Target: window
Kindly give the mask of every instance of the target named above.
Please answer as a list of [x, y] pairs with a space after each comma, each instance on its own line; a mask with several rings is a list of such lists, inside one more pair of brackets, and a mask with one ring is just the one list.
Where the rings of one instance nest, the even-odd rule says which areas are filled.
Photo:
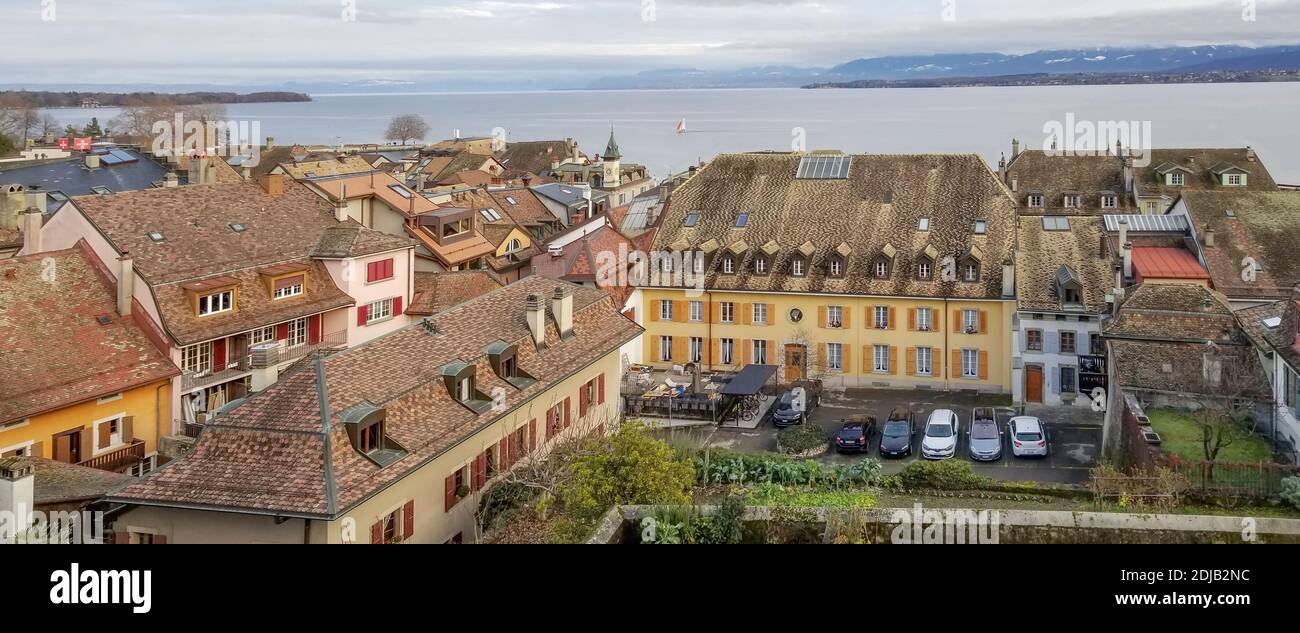
[[974, 334], [979, 332], [979, 310], [966, 309], [962, 311], [963, 331], [968, 334]]
[[723, 257], [722, 264], [722, 272], [729, 275], [735, 273], [735, 258], [730, 254], [728, 254]]
[[389, 188], [403, 198], [410, 199], [413, 195], [412, 191], [403, 186], [399, 184], [390, 184]]
[[186, 347], [182, 349], [182, 369], [189, 373], [200, 373], [211, 369], [211, 342], [206, 342]]
[[692, 362], [697, 363], [701, 362], [703, 355], [703, 338], [699, 337], [691, 337], [689, 340], [689, 360]]
[[367, 425], [359, 430], [358, 439], [359, 448], [362, 453], [368, 454], [382, 447], [382, 443], [384, 427], [384, 419], [379, 419]]
[[1102, 208], [1112, 209], [1117, 207], [1118, 200], [1116, 195], [1112, 194], [1103, 194], [1101, 197], [1101, 204]]
[[723, 323], [735, 323], [735, 304], [732, 302], [719, 302], [720, 314], [720, 321]]
[[977, 378], [979, 374], [979, 351], [972, 349], [965, 349], [961, 351], [962, 361], [962, 376], [965, 378]]
[[156, 467], [157, 455], [151, 455], [143, 459], [135, 465], [131, 467], [129, 472], [132, 476], [141, 477], [155, 470]]
[[391, 298], [369, 303], [367, 310], [367, 324], [391, 318], [392, 314], [393, 300]]
[[480, 215], [486, 220], [490, 222], [494, 222], [499, 220], [503, 217], [498, 212], [491, 208], [482, 208], [480, 211]]
[[1026, 331], [1026, 349], [1029, 351], [1043, 351], [1043, 331], [1035, 329], [1031, 329]]
[[1082, 303], [1080, 290], [1073, 287], [1068, 287], [1063, 289], [1063, 301], [1065, 304], [1076, 305], [1081, 305]]
[[693, 212], [691, 213], [687, 213], [685, 217], [684, 224], [685, 227], [695, 227], [698, 223], [700, 214]]
[[691, 261], [693, 271], [698, 274], [703, 274], [706, 261], [705, 263], [705, 256], [702, 254], [698, 254], [689, 251], [683, 254], [684, 264]]
[[506, 249], [507, 253], [514, 253], [522, 248], [522, 243], [517, 238], [513, 238], [507, 243], [507, 247]]
[[701, 322], [704, 320], [703, 311], [703, 301], [693, 300], [688, 303], [688, 317], [691, 322]]
[[791, 262], [791, 274], [796, 277], [803, 277], [805, 273], [805, 262], [803, 258], [799, 257], [794, 257]]
[[768, 322], [767, 307], [767, 303], [757, 303], [752, 305], [752, 322], [757, 325], [766, 325]]
[[917, 270], [917, 277], [921, 280], [929, 280], [932, 278], [933, 264], [931, 260], [927, 259], [923, 259], [918, 263]]
[[559, 434], [563, 429], [563, 411], [564, 403], [562, 402], [557, 404], [548, 410], [546, 415], [547, 425], [547, 439], [549, 440]]
[[916, 308], [916, 322], [917, 330], [925, 332], [931, 331], [933, 327], [933, 312], [931, 308], [926, 307]]
[[1076, 333], [1071, 331], [1062, 331], [1060, 334], [1060, 353], [1072, 354], [1076, 352]]
[[673, 273], [673, 258], [669, 252], [665, 252], [661, 254], [660, 261], [660, 270], [664, 273]]
[[974, 234], [981, 235], [986, 234], [987, 230], [987, 224], [986, 220], [976, 220], [974, 223], [973, 230]]
[[1070, 227], [1068, 218], [1064, 216], [1044, 216], [1042, 219], [1043, 229], [1047, 231], [1068, 231]]
[[277, 300], [302, 295], [304, 288], [304, 276], [300, 275], [275, 281], [274, 299]]
[[460, 402], [469, 402], [474, 399], [473, 381], [472, 377], [467, 376], [457, 381], [457, 397]]
[[889, 308], [886, 306], [873, 306], [873, 324], [876, 329], [887, 329], [890, 327], [889, 318]]
[[928, 231], [930, 226], [930, 219], [927, 217], [921, 217], [918, 222], [918, 231]]
[[659, 361], [672, 361], [672, 336], [665, 336], [660, 338]]
[[733, 364], [734, 352], [734, 340], [729, 338], [720, 339], [719, 352], [720, 358], [718, 359], [721, 364], [728, 365]]
[[753, 340], [753, 360], [755, 364], [764, 365], [768, 364], [768, 357], [767, 340]]
[[198, 312], [199, 316], [204, 316], [214, 314], [231, 310], [233, 306], [233, 289], [223, 291], [199, 297]]
[[875, 278], [886, 278], [889, 274], [889, 261], [885, 258], [878, 258], [873, 264], [872, 273]]
[[889, 347], [884, 345], [875, 345], [873, 348], [873, 371], [880, 373], [887, 373], [890, 371], [889, 362]]
[[517, 358], [513, 355], [512, 355], [501, 358], [500, 364], [500, 376], [504, 378], [513, 378], [518, 377], [517, 372]]
[[844, 272], [844, 261], [837, 257], [831, 259], [829, 263], [829, 276], [838, 278], [843, 276]]
[[831, 328], [839, 328], [843, 327], [843, 306], [827, 306], [827, 326]]
[[972, 262], [968, 262], [962, 266], [964, 280], [968, 282], [974, 282], [979, 280], [979, 264]]
[[261, 328], [250, 332], [250, 345], [257, 345], [276, 341], [276, 334], [274, 325], [269, 327]]
[[668, 300], [659, 300], [660, 312], [660, 320], [669, 321], [673, 321], [673, 302]]
[[749, 214], [746, 212], [740, 212], [736, 217], [735, 228], [744, 228], [747, 224]]
[[1077, 393], [1076, 382], [1076, 368], [1072, 367], [1060, 367], [1060, 389], [1061, 393]]
[[1226, 174], [1225, 177], [1225, 184], [1228, 186], [1240, 186], [1243, 184], [1242, 180], [1242, 176], [1239, 174]]
[[1028, 207], [1041, 208], [1044, 206], [1044, 195], [1035, 193], [1028, 196]]
[[766, 257], [760, 256], [755, 258], [754, 263], [754, 272], [758, 275], [765, 275], [767, 270], [768, 264]]
[[285, 345], [289, 347], [306, 344], [308, 335], [308, 318], [302, 318], [288, 322], [288, 338]]
[[834, 371], [839, 371], [843, 370], [843, 346], [839, 343], [827, 343], [827, 369]]
[[120, 445], [123, 441], [122, 434], [122, 421], [119, 417], [95, 423], [95, 446], [97, 450], [105, 450], [111, 447]]
[[916, 375], [927, 376], [932, 375], [932, 358], [933, 350], [929, 347], [919, 347], [915, 349], [916, 357]]
[[1104, 340], [1098, 335], [1095, 334], [1089, 337], [1089, 347], [1091, 355], [1106, 355]]
[[470, 231], [472, 227], [472, 221], [468, 219], [450, 221], [444, 224], [442, 230], [442, 237], [452, 237]]
[[1066, 194], [1063, 198], [1063, 206], [1066, 208], [1076, 208], [1080, 206], [1080, 196], [1077, 194]]

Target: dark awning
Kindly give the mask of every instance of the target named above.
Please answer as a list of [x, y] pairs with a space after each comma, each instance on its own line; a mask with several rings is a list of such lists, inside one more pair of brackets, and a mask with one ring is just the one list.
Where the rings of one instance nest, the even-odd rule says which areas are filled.
[[748, 365], [732, 378], [722, 390], [722, 394], [734, 396], [745, 396], [757, 394], [765, 383], [777, 373], [777, 367], [769, 365]]

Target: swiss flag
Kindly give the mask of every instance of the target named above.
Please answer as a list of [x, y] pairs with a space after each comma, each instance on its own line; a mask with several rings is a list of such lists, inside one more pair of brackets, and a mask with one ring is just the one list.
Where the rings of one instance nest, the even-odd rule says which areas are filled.
[[73, 149], [77, 151], [91, 151], [92, 138], [90, 137], [73, 138]]
[[69, 146], [69, 139], [65, 137], [57, 139], [57, 143], [60, 150], [67, 150]]

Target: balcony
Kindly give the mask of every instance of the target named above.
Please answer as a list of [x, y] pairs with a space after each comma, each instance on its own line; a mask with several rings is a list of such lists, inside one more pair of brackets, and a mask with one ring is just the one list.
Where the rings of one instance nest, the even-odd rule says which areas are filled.
[[143, 440], [136, 439], [120, 449], [105, 453], [80, 462], [76, 465], [103, 470], [117, 472], [122, 471], [144, 459], [145, 455], [145, 444]]
[[244, 375], [251, 370], [248, 356], [232, 359], [223, 370], [214, 372], [211, 368], [195, 372], [182, 372], [182, 391], [186, 392], [196, 389], [228, 381]]
[[304, 344], [286, 347], [282, 345], [277, 351], [278, 359], [275, 364], [280, 364], [298, 359], [318, 350], [341, 348], [346, 347], [347, 331], [340, 331], [323, 335], [319, 341], [313, 344]]

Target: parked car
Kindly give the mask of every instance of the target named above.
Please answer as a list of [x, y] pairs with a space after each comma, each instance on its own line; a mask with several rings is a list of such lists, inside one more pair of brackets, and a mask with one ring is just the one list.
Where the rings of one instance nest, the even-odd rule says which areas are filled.
[[[803, 411], [797, 410], [794, 405], [795, 393], [792, 389], [784, 392], [776, 402], [770, 407], [770, 415], [775, 426], [782, 428], [804, 423], [813, 406], [810, 402], [805, 402]], [[806, 401], [811, 399], [806, 396]]]
[[931, 413], [927, 421], [921, 446], [922, 457], [936, 460], [954, 458], [959, 434], [959, 421], [956, 413], [948, 409], [937, 409]]
[[1046, 427], [1038, 418], [1031, 416], [1018, 416], [1012, 418], [1007, 425], [1011, 441], [1013, 455], [1019, 457], [1038, 456], [1045, 457], [1049, 455], [1049, 440]]
[[968, 441], [968, 450], [971, 459], [977, 461], [995, 461], [1001, 458], [1003, 445], [1003, 433], [1001, 428], [998, 424], [996, 410], [991, 407], [975, 407], [972, 414], [972, 419], [967, 431]]
[[897, 457], [911, 455], [913, 448], [913, 439], [915, 435], [915, 415], [909, 408], [899, 407], [891, 411], [881, 430], [880, 453], [882, 457], [892, 456]]
[[840, 429], [835, 436], [835, 447], [838, 452], [866, 452], [870, 450], [870, 442], [877, 424], [874, 417], [861, 415], [849, 418], [843, 421]]

